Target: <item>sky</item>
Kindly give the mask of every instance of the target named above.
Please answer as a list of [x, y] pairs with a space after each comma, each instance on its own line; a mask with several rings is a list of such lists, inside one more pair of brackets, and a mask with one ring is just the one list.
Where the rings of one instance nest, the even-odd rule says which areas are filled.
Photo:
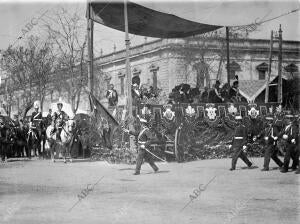
[[[300, 4], [299, 0], [287, 1], [271, 1], [267, 0], [263, 2], [255, 0], [249, 1], [218, 1], [220, 0], [200, 1], [192, 0], [184, 5], [180, 2], [168, 1], [160, 2], [133, 0], [146, 6], [150, 6], [161, 10], [170, 14], [174, 10], [178, 13], [184, 15], [187, 19], [191, 19], [193, 15], [205, 23], [212, 23], [215, 25], [222, 23], [232, 24], [245, 23], [247, 20], [253, 23], [255, 19], [264, 20], [270, 19], [288, 12], [294, 9], [300, 9]], [[28, 35], [35, 34], [40, 35], [40, 30], [39, 26], [44, 16], [47, 16], [47, 10], [54, 10], [60, 6], [71, 12], [77, 11], [84, 20], [85, 17], [86, 1], [74, 1], [68, 0], [63, 3], [55, 1], [15, 1], [10, 1], [0, 0], [0, 49], [5, 49], [11, 44], [18, 44], [17, 38], [23, 35], [28, 22], [33, 21], [36, 25], [32, 27], [24, 35], [25, 39]], [[278, 30], [280, 23], [282, 26], [284, 40], [295, 40], [300, 41], [300, 11], [272, 20], [261, 25], [257, 31], [251, 33], [250, 38], [269, 39], [271, 30]], [[95, 24], [94, 39], [94, 50], [95, 56], [99, 55], [102, 48], [104, 54], [113, 52], [114, 44], [117, 50], [125, 49], [124, 33], [104, 26], [100, 24]], [[140, 36], [130, 35], [131, 47], [145, 42], [145, 38]], [[187, 12], [187, 8], [192, 8], [186, 4], [194, 5], [194, 12]], [[147, 42], [155, 39], [153, 38], [147, 38]]]

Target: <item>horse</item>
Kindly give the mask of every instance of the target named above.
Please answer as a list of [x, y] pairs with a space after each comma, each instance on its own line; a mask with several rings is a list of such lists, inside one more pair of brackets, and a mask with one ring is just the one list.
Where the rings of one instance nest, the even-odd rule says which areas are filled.
[[41, 133], [40, 122], [37, 126], [37, 124], [34, 125], [31, 121], [29, 124], [29, 129], [27, 137], [27, 144], [29, 148], [29, 153], [30, 153], [32, 148], [34, 156], [42, 156], [41, 147]]
[[[26, 125], [21, 124], [20, 127], [15, 127], [13, 131], [13, 139], [14, 137], [13, 145], [14, 153], [18, 155], [17, 156], [25, 157], [25, 153], [28, 158], [31, 158], [31, 152], [28, 146], [27, 141], [28, 128], [24, 126]], [[24, 150], [25, 148], [25, 152], [24, 154]]]
[[46, 137], [47, 135], [46, 145], [50, 150], [51, 158], [53, 162], [55, 162], [54, 155], [54, 150], [56, 150], [58, 146], [61, 150], [63, 156], [63, 160], [65, 164], [67, 162], [67, 158], [69, 158], [69, 161], [72, 162], [72, 149], [74, 142], [78, 142], [80, 141], [78, 137], [78, 130], [76, 129], [76, 125], [75, 120], [68, 120], [62, 127], [62, 129], [60, 135], [60, 140], [58, 137], [56, 133], [52, 133], [55, 126], [51, 125], [46, 129]]

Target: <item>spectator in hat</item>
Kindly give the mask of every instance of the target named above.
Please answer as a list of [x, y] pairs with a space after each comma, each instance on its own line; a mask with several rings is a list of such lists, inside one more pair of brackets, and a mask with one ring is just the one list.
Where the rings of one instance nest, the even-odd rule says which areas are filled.
[[116, 90], [115, 91], [114, 86], [115, 85], [111, 84], [110, 83], [109, 88], [106, 93], [106, 97], [108, 100], [109, 106], [116, 106], [118, 103], [118, 94]]

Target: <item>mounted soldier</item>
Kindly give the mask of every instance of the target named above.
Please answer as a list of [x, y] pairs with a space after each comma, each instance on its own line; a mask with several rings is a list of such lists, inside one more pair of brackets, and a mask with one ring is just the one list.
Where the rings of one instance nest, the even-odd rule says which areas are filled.
[[57, 103], [57, 111], [53, 113], [52, 120], [52, 126], [54, 127], [51, 133], [52, 134], [56, 134], [57, 139], [60, 139], [60, 135], [63, 127], [65, 124], [69, 119], [68, 115], [62, 110], [63, 106], [63, 103], [61, 99], [59, 99], [59, 101]]
[[41, 138], [42, 120], [42, 113], [38, 110], [40, 110], [40, 105], [39, 101], [35, 101], [34, 104], [34, 112], [32, 112], [32, 113], [29, 125], [28, 139], [27, 141], [29, 146], [32, 146], [34, 150], [34, 154], [36, 155], [36, 151], [35, 151], [37, 148], [39, 156], [41, 155], [41, 144], [40, 146]]

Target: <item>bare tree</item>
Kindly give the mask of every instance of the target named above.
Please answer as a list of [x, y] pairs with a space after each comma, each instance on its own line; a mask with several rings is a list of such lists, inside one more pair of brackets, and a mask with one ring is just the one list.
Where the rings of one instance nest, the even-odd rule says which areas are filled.
[[37, 37], [31, 36], [25, 46], [26, 47], [18, 47], [14, 48], [10, 46], [8, 49], [3, 52], [2, 63], [1, 62], [2, 69], [6, 71], [9, 77], [13, 84], [8, 86], [16, 92], [17, 90], [24, 101], [24, 108], [31, 104], [33, 100], [40, 100], [42, 107], [45, 98], [47, 87], [50, 75], [54, 72], [54, 58], [50, 50], [50, 44], [47, 42], [43, 42]]
[[68, 97], [71, 102], [73, 112], [76, 113], [79, 104], [82, 88], [86, 82], [87, 67], [85, 59], [85, 53], [87, 38], [85, 30], [85, 23], [77, 13], [70, 13], [62, 7], [61, 9], [54, 12], [50, 15], [43, 19], [44, 23], [43, 25], [46, 29], [53, 47], [52, 50], [57, 59], [57, 63], [60, 70], [59, 74], [57, 74], [56, 81], [52, 82], [55, 88], [67, 90]]

